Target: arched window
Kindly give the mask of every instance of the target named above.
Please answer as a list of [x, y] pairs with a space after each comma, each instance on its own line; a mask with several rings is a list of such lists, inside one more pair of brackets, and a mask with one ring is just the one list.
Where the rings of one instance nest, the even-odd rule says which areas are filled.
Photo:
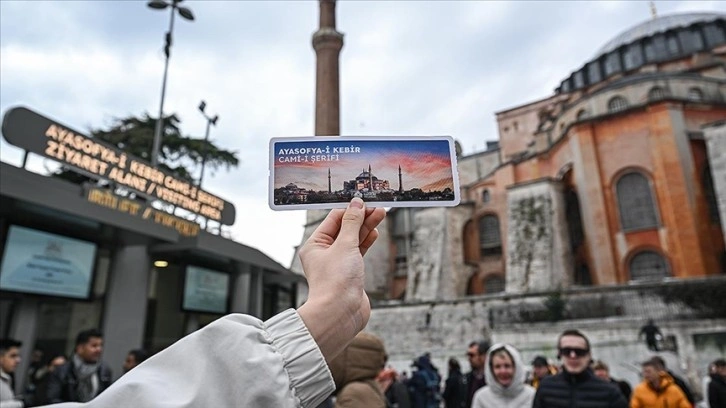
[[661, 279], [670, 276], [669, 268], [666, 260], [661, 255], [656, 252], [647, 250], [638, 253], [631, 258], [629, 268], [631, 280], [637, 281], [642, 280], [648, 280]]
[[616, 96], [612, 98], [611, 98], [608, 103], [608, 111], [611, 113], [619, 112], [624, 110], [627, 109], [628, 105], [626, 99], [620, 96]]
[[687, 98], [691, 101], [698, 102], [703, 101], [703, 93], [700, 88], [695, 87], [693, 87], [688, 90]]
[[488, 189], [485, 189], [482, 193], [482, 201], [483, 203], [487, 203], [491, 201], [490, 193]]
[[481, 254], [483, 256], [501, 254], [502, 251], [498, 217], [495, 215], [485, 215], [479, 219], [479, 235]]
[[616, 184], [616, 192], [620, 213], [621, 225], [623, 231], [657, 227], [658, 221], [654, 202], [649, 182], [643, 175], [637, 172], [631, 172], [620, 177]]
[[651, 101], [655, 101], [663, 99], [666, 97], [666, 93], [664, 89], [660, 87], [656, 86], [652, 88], [651, 88], [648, 93], [648, 100]]
[[505, 288], [505, 280], [501, 276], [495, 275], [489, 275], [484, 281], [485, 294], [489, 294], [503, 292], [504, 292]]

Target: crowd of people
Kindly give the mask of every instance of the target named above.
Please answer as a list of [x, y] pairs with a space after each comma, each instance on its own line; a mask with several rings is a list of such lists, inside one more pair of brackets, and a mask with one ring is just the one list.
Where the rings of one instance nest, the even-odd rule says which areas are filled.
[[[64, 402], [58, 408], [131, 406], [135, 408], [154, 407], [238, 407], [439, 408], [523, 407], [544, 408], [577, 407], [685, 408], [693, 406], [692, 394], [683, 381], [668, 371], [662, 359], [653, 358], [642, 363], [643, 381], [636, 386], [629, 397], [630, 387], [610, 378], [607, 364], [593, 361], [589, 339], [578, 330], [566, 330], [557, 339], [559, 366], [555, 371], [543, 356], [534, 358], [531, 378], [519, 352], [513, 345], [472, 342], [467, 350], [471, 371], [464, 375], [458, 361], [450, 359], [448, 376], [445, 382], [427, 353], [415, 359], [410, 377], [397, 374], [386, 366], [387, 356], [382, 339], [363, 331], [370, 317], [370, 302], [364, 290], [365, 275], [363, 257], [379, 235], [376, 228], [386, 215], [383, 209], [366, 209], [363, 200], [354, 197], [346, 210], [332, 210], [299, 252], [309, 289], [307, 302], [296, 310], [289, 309], [265, 321], [241, 314], [228, 315], [183, 338], [132, 369], [133, 365], [146, 357], [145, 353], [130, 353], [124, 366], [130, 370], [112, 384], [110, 371], [100, 358], [103, 345], [101, 333], [92, 329], [78, 334], [73, 356], [55, 356], [31, 370], [33, 378], [46, 379], [35, 383], [34, 396], [41, 395], [47, 403]], [[23, 407], [24, 401], [14, 395], [13, 374], [20, 361], [20, 342], [8, 339], [0, 341], [0, 408]], [[726, 407], [726, 360], [714, 360], [707, 392], [710, 408]]]
[[[56, 352], [46, 352], [40, 349], [35, 349], [32, 354], [32, 360], [29, 366], [24, 393], [15, 396], [15, 371], [20, 362], [20, 352], [21, 342], [11, 339], [0, 340], [0, 408], [25, 408], [65, 402], [86, 402], [91, 400], [112, 384], [112, 372], [106, 363], [101, 360], [103, 348], [103, 335], [98, 329], [88, 329], [78, 333], [75, 343], [74, 352], [69, 356]], [[124, 373], [129, 371], [148, 358], [148, 353], [142, 349], [134, 349], [129, 352], [123, 364]]]
[[[350, 346], [331, 365], [337, 388], [336, 393], [319, 407], [354, 408], [531, 408], [587, 407], [620, 408], [691, 408], [695, 407], [726, 408], [726, 361], [722, 359], [713, 362], [703, 394], [703, 400], [696, 406], [696, 397], [687, 382], [668, 369], [663, 358], [656, 355], [641, 363], [642, 382], [633, 389], [626, 381], [612, 378], [607, 364], [600, 360], [593, 360], [589, 339], [579, 330], [567, 330], [560, 335], [557, 344], [559, 364], [552, 364], [543, 356], [536, 356], [529, 364], [525, 364], [519, 351], [513, 345], [472, 342], [466, 352], [471, 370], [464, 375], [457, 359], [448, 359], [448, 375], [445, 380], [427, 353], [417, 358], [412, 363], [413, 371], [409, 377], [405, 371], [398, 373], [390, 367], [386, 367], [386, 351], [382, 340], [368, 333], [360, 333]], [[344, 377], [340, 376], [343, 371], [349, 373]]]

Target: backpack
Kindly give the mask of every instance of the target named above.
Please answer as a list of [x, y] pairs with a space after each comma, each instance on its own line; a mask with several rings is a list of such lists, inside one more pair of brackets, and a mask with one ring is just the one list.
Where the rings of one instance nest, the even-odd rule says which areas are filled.
[[440, 390], [440, 380], [439, 376], [435, 372], [427, 370], [419, 370], [421, 373], [425, 381], [425, 399], [426, 407], [439, 407], [441, 399]]

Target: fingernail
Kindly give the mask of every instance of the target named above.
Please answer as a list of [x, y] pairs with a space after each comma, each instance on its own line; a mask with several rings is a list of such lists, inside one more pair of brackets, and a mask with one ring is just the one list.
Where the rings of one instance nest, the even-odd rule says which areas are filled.
[[350, 208], [363, 208], [364, 204], [363, 200], [358, 197], [354, 197], [351, 201], [349, 205]]

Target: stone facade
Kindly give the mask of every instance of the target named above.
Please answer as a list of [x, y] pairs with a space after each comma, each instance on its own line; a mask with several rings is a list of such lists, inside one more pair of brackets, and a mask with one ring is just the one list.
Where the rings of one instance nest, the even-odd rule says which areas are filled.
[[513, 187], [508, 190], [507, 270], [506, 279], [506, 291], [512, 293], [520, 293], [532, 291], [551, 290], [569, 286], [571, 282], [566, 271], [572, 270], [572, 255], [570, 251], [568, 230], [562, 227], [567, 225], [562, 184], [556, 181], [550, 180], [543, 180]]
[[[710, 125], [704, 128], [704, 134], [708, 145], [709, 159], [711, 163], [710, 168], [713, 180], [715, 197], [717, 199], [719, 214], [723, 224], [726, 219], [726, 122], [722, 121]], [[723, 229], [724, 239], [726, 242], [726, 228]]]

